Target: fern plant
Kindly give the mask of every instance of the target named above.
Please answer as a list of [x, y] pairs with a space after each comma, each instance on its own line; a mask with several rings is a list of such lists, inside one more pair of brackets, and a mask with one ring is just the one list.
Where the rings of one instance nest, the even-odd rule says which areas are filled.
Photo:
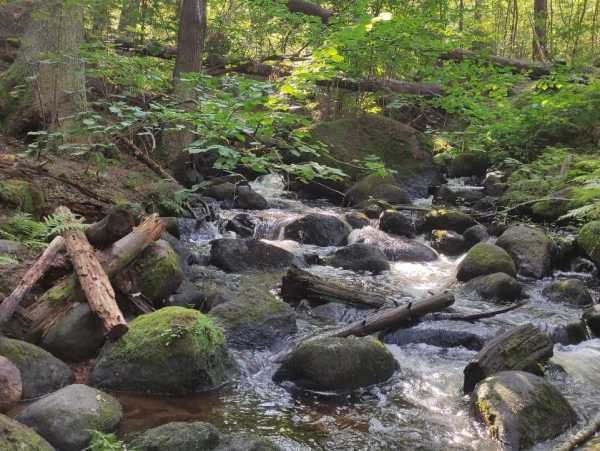
[[71, 230], [85, 230], [89, 225], [83, 223], [84, 218], [69, 212], [68, 213], [58, 212], [44, 218], [46, 229], [47, 227], [46, 236], [50, 238], [59, 235], [61, 235], [65, 232]]
[[132, 447], [124, 442], [117, 439], [116, 434], [108, 434], [98, 431], [91, 431], [91, 436], [92, 434], [90, 445], [83, 451], [140, 451], [136, 448]]

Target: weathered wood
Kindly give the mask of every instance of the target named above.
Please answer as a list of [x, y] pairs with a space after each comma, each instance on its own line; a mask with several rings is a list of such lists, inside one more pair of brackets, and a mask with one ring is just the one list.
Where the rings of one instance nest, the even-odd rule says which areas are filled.
[[346, 337], [351, 335], [358, 336], [366, 336], [383, 330], [400, 328], [402, 326], [409, 325], [417, 319], [427, 314], [447, 308], [454, 303], [454, 297], [452, 293], [447, 292], [434, 295], [426, 299], [409, 303], [393, 308], [382, 309], [376, 312], [365, 319], [354, 322], [343, 328], [334, 332], [332, 336], [341, 337]]
[[484, 55], [470, 50], [462, 49], [456, 49], [454, 50], [440, 55], [440, 59], [445, 60], [462, 61], [466, 59], [480, 59], [489, 61], [492, 64], [496, 66], [510, 68], [517, 72], [527, 72], [531, 78], [538, 78], [550, 74], [552, 70], [552, 66], [547, 65], [537, 62], [512, 59], [496, 55]]
[[[117, 304], [114, 290], [93, 248], [90, 244], [83, 230], [76, 228], [69, 228], [63, 234], [66, 248], [73, 262], [74, 271], [77, 276], [79, 284], [84, 292], [91, 310], [96, 314], [103, 324], [105, 335], [110, 339], [117, 339], [128, 331], [128, 325]], [[70, 215], [70, 211], [67, 207], [61, 206], [56, 209], [57, 214]]]
[[103, 249], [109, 246], [126, 235], [132, 230], [135, 223], [132, 214], [124, 208], [113, 207], [103, 219], [89, 226], [85, 231], [86, 236], [88, 240], [94, 247]]
[[479, 381], [500, 371], [511, 370], [520, 370], [540, 374], [541, 372], [539, 364], [553, 356], [553, 344], [549, 337], [531, 324], [526, 324], [511, 329], [498, 335], [487, 342], [471, 362], [464, 368], [464, 393], [471, 393]]
[[[27, 309], [24, 320], [30, 325], [28, 339], [35, 341], [40, 339], [57, 320], [61, 318], [71, 309], [75, 302], [84, 302], [85, 298], [75, 276], [71, 275], [59, 282], [45, 293], [38, 302], [34, 303]], [[152, 215], [130, 233], [115, 243], [107, 250], [95, 252], [108, 277], [112, 278], [127, 266], [151, 243], [159, 239], [164, 231], [164, 224], [157, 215]]]
[[527, 302], [521, 302], [500, 309], [490, 310], [485, 312], [474, 314], [469, 315], [453, 314], [433, 314], [431, 320], [438, 320], [461, 321], [471, 322], [493, 317], [502, 314], [512, 311], [521, 307], [527, 304]]
[[389, 91], [401, 94], [408, 94], [427, 97], [437, 97], [445, 95], [443, 88], [438, 85], [426, 83], [412, 82], [390, 79], [370, 79], [354, 80], [342, 78], [335, 78], [331, 80], [316, 81], [319, 85], [339, 88], [352, 91], [364, 91], [368, 92], [385, 91]]
[[46, 272], [59, 252], [63, 249], [65, 243], [63, 238], [59, 236], [52, 240], [42, 254], [26, 273], [10, 295], [0, 304], [0, 326], [10, 320], [19, 304], [32, 288], [41, 278]]
[[321, 303], [334, 302], [348, 304], [361, 307], [377, 308], [392, 302], [387, 300], [383, 296], [354, 288], [350, 288], [332, 280], [326, 280], [301, 269], [294, 265], [289, 268], [287, 274], [283, 277], [281, 292], [283, 299], [287, 302], [295, 304], [304, 299], [314, 302]]

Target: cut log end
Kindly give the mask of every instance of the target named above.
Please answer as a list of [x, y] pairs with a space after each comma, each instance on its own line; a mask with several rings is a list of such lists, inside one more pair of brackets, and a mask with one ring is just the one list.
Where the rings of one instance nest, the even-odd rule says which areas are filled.
[[105, 335], [106, 338], [111, 341], [116, 341], [128, 332], [129, 328], [127, 324], [117, 324], [107, 331]]

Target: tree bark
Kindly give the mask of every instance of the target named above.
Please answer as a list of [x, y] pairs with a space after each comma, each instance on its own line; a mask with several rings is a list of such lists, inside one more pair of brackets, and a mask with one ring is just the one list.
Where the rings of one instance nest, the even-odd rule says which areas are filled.
[[[72, 275], [59, 282], [45, 293], [39, 300], [28, 308], [24, 315], [29, 328], [28, 337], [33, 340], [39, 340], [49, 328], [53, 324], [70, 310], [75, 302], [84, 302], [85, 296], [77, 282], [77, 278]], [[164, 224], [157, 215], [152, 215], [130, 233], [116, 242], [108, 249], [104, 251], [97, 251], [96, 255], [108, 277], [113, 278], [128, 265], [151, 243], [159, 239], [164, 230]]]
[[319, 5], [307, 1], [301, 0], [288, 0], [287, 5], [289, 11], [295, 13], [301, 13], [307, 15], [313, 16], [320, 17], [324, 25], [329, 23], [329, 18], [333, 15], [333, 11], [324, 8]]
[[547, 30], [548, 8], [547, 0], [534, 0], [534, 10], [533, 14], [534, 26], [534, 32], [532, 46], [533, 44], [533, 59], [537, 61], [545, 61], [547, 58]]
[[526, 324], [514, 328], [500, 334], [488, 341], [471, 362], [464, 368], [464, 384], [463, 389], [465, 394], [471, 393], [479, 381], [500, 371], [511, 370], [520, 370], [540, 374], [539, 364], [553, 356], [553, 344], [549, 337], [531, 324]]
[[[96, 314], [103, 324], [105, 335], [110, 339], [116, 340], [128, 331], [128, 325], [117, 304], [114, 290], [108, 277], [98, 259], [83, 230], [79, 229], [69, 229], [63, 233], [66, 249], [72, 260], [75, 274], [88, 302], [92, 311]], [[67, 215], [72, 213], [65, 207], [58, 207], [55, 212]]]
[[182, 73], [199, 73], [202, 64], [203, 34], [203, 14], [205, 10], [203, 4], [205, 0], [182, 0], [180, 11], [177, 45], [177, 53], [173, 76], [175, 84]]
[[135, 28], [141, 18], [140, 7], [140, 0], [123, 0], [119, 19], [118, 28], [119, 34], [124, 35], [130, 40], [135, 41], [136, 35]]
[[357, 321], [333, 333], [333, 336], [340, 337], [346, 337], [351, 335], [358, 336], [364, 336], [388, 329], [396, 329], [400, 327], [409, 325], [419, 318], [429, 313], [435, 312], [446, 308], [454, 303], [454, 296], [450, 293], [443, 293], [435, 295], [423, 300], [413, 302], [393, 308], [382, 309], [365, 319]]
[[10, 320], [19, 304], [35, 284], [39, 281], [49, 268], [57, 255], [64, 247], [65, 242], [63, 238], [59, 236], [54, 238], [31, 268], [25, 274], [19, 283], [13, 291], [0, 305], [0, 326]]
[[347, 304], [362, 307], [376, 308], [384, 306], [387, 303], [393, 305], [392, 301], [388, 301], [385, 297], [369, 292], [347, 287], [331, 280], [326, 280], [301, 269], [296, 266], [292, 266], [282, 280], [282, 286], [281, 291], [283, 299], [287, 302], [295, 304], [304, 299], [314, 302], [321, 303], [334, 302]]

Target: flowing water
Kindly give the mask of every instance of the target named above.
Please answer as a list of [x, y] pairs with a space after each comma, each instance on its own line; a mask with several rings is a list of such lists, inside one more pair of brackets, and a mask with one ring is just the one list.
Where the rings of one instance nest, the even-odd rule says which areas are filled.
[[[323, 326], [322, 316], [331, 319], [332, 313], [318, 308], [312, 312], [298, 311], [298, 334], [271, 350], [234, 352], [242, 371], [238, 382], [218, 392], [178, 398], [119, 395], [126, 415], [119, 432], [126, 434], [173, 421], [204, 420], [226, 431], [250, 431], [274, 438], [286, 449], [345, 450], [492, 450], [499, 449], [475, 420], [470, 411], [469, 399], [462, 394], [462, 370], [477, 351], [466, 347], [441, 347], [415, 342], [401, 345], [387, 344], [401, 366], [390, 381], [349, 395], [293, 393], [272, 382], [271, 377], [277, 366], [277, 358], [303, 336], [313, 333]], [[380, 275], [360, 274], [324, 266], [314, 266], [309, 269], [319, 275], [338, 278], [371, 290], [377, 290], [399, 300], [408, 296], [419, 297], [453, 283], [458, 259], [441, 256], [435, 261], [424, 263], [394, 262], [390, 271]], [[575, 345], [556, 345], [547, 376], [569, 400], [583, 423], [595, 414], [600, 404], [600, 340], [594, 339]], [[526, 306], [506, 314], [473, 323], [450, 321], [425, 321], [413, 328], [415, 333], [432, 328], [469, 333], [483, 340], [508, 327], [531, 322], [550, 332], [559, 325], [579, 320], [581, 309], [548, 302], [540, 293], [546, 281], [525, 281], [529, 302]], [[281, 180], [270, 175], [255, 183], [254, 188], [266, 197], [275, 208], [250, 214], [260, 220], [255, 235], [298, 253], [329, 253], [335, 248], [319, 248], [282, 240], [282, 228], [296, 216], [310, 212], [342, 214], [345, 210], [325, 204], [306, 204], [286, 198]], [[187, 238], [190, 247], [201, 253], [208, 253], [210, 239], [232, 235], [209, 223], [193, 231]], [[275, 293], [280, 276], [228, 275], [218, 272], [213, 277], [220, 283], [239, 282], [240, 278], [250, 278], [252, 283], [267, 286]], [[453, 309], [469, 314], [492, 309], [489, 303], [468, 299], [459, 293]], [[398, 239], [377, 230], [374, 223], [352, 235], [370, 236], [393, 247]], [[349, 308], [336, 309], [337, 320], [350, 321], [362, 314]], [[559, 439], [537, 445], [534, 450], [551, 450]], [[240, 212], [226, 211], [221, 215], [228, 218]], [[586, 274], [568, 274], [585, 280]]]

